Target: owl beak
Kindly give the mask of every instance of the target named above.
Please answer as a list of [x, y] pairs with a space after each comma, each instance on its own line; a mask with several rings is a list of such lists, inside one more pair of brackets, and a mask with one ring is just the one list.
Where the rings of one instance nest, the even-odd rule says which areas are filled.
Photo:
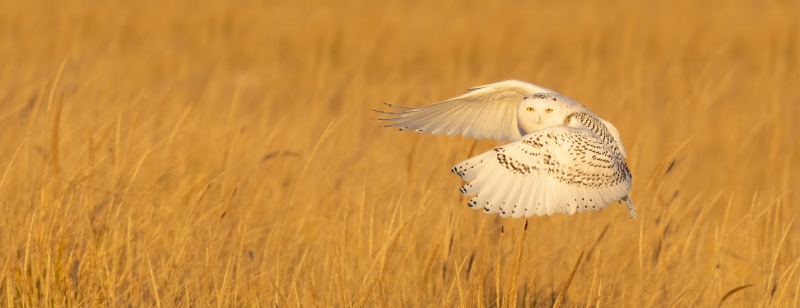
[[541, 116], [537, 116], [537, 123], [541, 123]]

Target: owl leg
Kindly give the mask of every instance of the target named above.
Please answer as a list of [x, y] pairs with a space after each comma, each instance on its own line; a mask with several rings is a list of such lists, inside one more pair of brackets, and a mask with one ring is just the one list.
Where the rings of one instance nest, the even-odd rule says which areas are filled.
[[621, 199], [621, 201], [625, 201], [626, 203], [627, 208], [631, 217], [631, 218], [636, 219], [637, 216], [635, 206], [633, 202], [629, 196], [627, 195]]

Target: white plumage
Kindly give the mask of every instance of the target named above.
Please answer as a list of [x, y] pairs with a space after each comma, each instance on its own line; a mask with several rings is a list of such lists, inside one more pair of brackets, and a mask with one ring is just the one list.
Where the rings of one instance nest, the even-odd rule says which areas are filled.
[[464, 95], [427, 106], [414, 108], [386, 104], [400, 110], [396, 112], [377, 111], [394, 117], [379, 120], [395, 121], [386, 127], [451, 135], [461, 134], [466, 137], [506, 140], [510, 143], [468, 159], [458, 164], [451, 170], [467, 182], [460, 190], [464, 195], [475, 195], [468, 203], [469, 207], [516, 218], [557, 213], [573, 214], [587, 210], [598, 210], [613, 202], [625, 201], [631, 217], [636, 218], [635, 206], [628, 195], [631, 188], [632, 178], [625, 161], [626, 154], [618, 132], [612, 124], [598, 117], [587, 108], [571, 99], [548, 89], [518, 80], [510, 80], [472, 88]]

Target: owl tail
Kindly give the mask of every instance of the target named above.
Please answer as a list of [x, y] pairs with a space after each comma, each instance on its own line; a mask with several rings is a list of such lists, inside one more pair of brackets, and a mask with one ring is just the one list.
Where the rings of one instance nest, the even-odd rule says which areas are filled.
[[627, 195], [620, 200], [627, 202], [626, 203], [626, 205], [628, 210], [631, 217], [631, 218], [636, 219], [637, 216], [635, 206], [633, 202], [629, 196]]

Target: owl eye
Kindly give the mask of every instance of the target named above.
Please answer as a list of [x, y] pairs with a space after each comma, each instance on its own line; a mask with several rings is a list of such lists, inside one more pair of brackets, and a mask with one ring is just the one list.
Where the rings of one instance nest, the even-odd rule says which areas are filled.
[[548, 114], [549, 113], [553, 112], [553, 109], [549, 109], [549, 108], [545, 110]]
[[526, 110], [530, 112], [534, 111], [534, 108], [532, 107], [527, 107]]

